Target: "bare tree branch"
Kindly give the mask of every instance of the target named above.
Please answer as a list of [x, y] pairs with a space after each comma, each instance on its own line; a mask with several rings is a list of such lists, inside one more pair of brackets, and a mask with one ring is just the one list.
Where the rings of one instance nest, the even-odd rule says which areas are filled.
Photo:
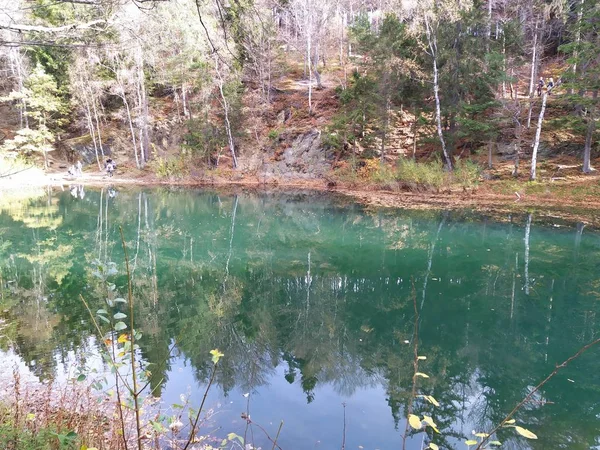
[[10, 30], [16, 32], [30, 32], [53, 33], [61, 33], [74, 30], [79, 30], [90, 29], [98, 25], [104, 24], [105, 25], [109, 23], [109, 20], [103, 19], [99, 19], [84, 23], [76, 23], [55, 27], [51, 27], [20, 24], [0, 24], [0, 29]]

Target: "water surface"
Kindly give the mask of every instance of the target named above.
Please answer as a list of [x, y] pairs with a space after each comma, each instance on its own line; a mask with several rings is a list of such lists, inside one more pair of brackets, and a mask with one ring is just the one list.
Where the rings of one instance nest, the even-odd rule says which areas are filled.
[[[205, 191], [164, 190], [74, 191], [2, 194], [0, 205], [0, 268], [2, 276], [0, 370], [9, 371], [16, 362], [22, 372], [38, 379], [68, 379], [76, 366], [92, 365], [96, 342], [88, 316], [77, 297], [81, 292], [96, 309], [103, 305], [93, 273], [94, 261], [116, 262], [119, 273], [114, 279], [118, 290], [125, 293], [124, 257], [117, 228], [122, 225], [131, 258], [138, 328], [145, 333], [140, 343], [144, 361], [153, 363], [152, 388], [167, 403], [179, 402], [180, 395], [189, 393], [197, 405], [211, 370], [209, 350], [217, 347], [225, 354], [208, 402], [216, 412], [206, 432], [244, 434], [245, 424], [239, 415], [249, 409], [252, 418], [274, 435], [281, 420], [285, 422], [279, 442], [283, 449], [341, 448], [346, 411], [345, 448], [402, 449], [406, 413], [412, 390], [415, 304], [418, 312], [419, 354], [428, 357], [419, 366], [431, 378], [419, 379], [417, 392], [435, 396], [440, 408], [419, 400], [413, 402], [414, 412], [432, 415], [441, 432], [433, 440], [443, 447], [466, 448], [458, 442], [499, 422], [556, 365], [598, 336], [600, 303], [600, 235], [581, 226], [553, 225], [534, 216], [505, 217], [501, 223], [468, 213], [368, 209], [333, 197], [305, 194], [229, 194]], [[591, 350], [555, 377], [517, 416], [518, 422], [538, 435], [538, 441], [526, 441], [507, 429], [498, 436], [508, 449], [600, 449], [600, 350]], [[409, 434], [406, 448], [417, 449], [433, 435]], [[257, 446], [271, 447], [257, 428], [253, 435]], [[177, 342], [173, 355], [167, 359], [171, 343]]]

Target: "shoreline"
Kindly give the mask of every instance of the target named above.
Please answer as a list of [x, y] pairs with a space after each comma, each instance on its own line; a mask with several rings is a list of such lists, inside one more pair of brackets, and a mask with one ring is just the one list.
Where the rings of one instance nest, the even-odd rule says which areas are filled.
[[119, 176], [109, 177], [105, 175], [85, 174], [78, 178], [52, 173], [34, 177], [26, 177], [4, 178], [0, 179], [0, 193], [17, 189], [59, 187], [63, 189], [80, 185], [95, 188], [111, 186], [156, 188], [161, 187], [237, 189], [244, 189], [268, 192], [298, 190], [341, 195], [369, 207], [429, 210], [470, 210], [495, 216], [517, 213], [541, 212], [545, 216], [572, 222], [580, 222], [595, 228], [600, 228], [600, 197], [576, 196], [574, 192], [581, 184], [567, 182], [557, 185], [564, 189], [560, 196], [549, 193], [541, 194], [523, 194], [516, 192], [512, 195], [493, 192], [499, 184], [493, 182], [483, 182], [478, 186], [471, 189], [448, 189], [441, 192], [416, 192], [408, 190], [393, 190], [366, 183], [361, 187], [347, 183], [328, 183], [327, 179], [319, 178], [286, 180], [275, 178], [261, 180], [256, 176], [241, 176], [236, 179], [231, 177], [217, 176], [200, 179], [159, 179], [153, 176], [137, 177]]

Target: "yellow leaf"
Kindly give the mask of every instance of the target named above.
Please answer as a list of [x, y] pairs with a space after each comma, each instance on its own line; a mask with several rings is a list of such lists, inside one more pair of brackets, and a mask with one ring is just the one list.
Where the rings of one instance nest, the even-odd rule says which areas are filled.
[[218, 349], [214, 349], [210, 351], [210, 353], [212, 356], [212, 360], [214, 364], [217, 364], [219, 362], [220, 358], [224, 356], [223, 352], [222, 354]]
[[512, 419], [508, 420], [505, 422], [503, 423], [506, 425], [514, 424], [515, 423], [515, 419]]
[[497, 446], [501, 446], [502, 444], [501, 442], [496, 440], [497, 441], [493, 441], [489, 442], [489, 445]]
[[429, 447], [430, 449], [435, 450], [439, 450], [439, 446], [435, 445], [437, 444], [431, 443], [430, 442]]
[[487, 437], [490, 435], [486, 433], [474, 433], [475, 436], [480, 437]]
[[415, 377], [419, 376], [425, 378], [429, 378], [429, 375], [426, 374], [421, 372], [416, 372], [415, 375]]
[[411, 427], [417, 430], [419, 430], [422, 428], [422, 424], [421, 421], [418, 416], [414, 415], [415, 414], [410, 414], [408, 417], [409, 423]]
[[425, 360], [427, 359], [426, 356], [418, 356], [418, 358], [416, 359], [421, 360]]
[[128, 341], [128, 337], [127, 334], [121, 334], [118, 339], [118, 343], [124, 343]]
[[470, 446], [478, 444], [478, 442], [474, 440], [469, 440], [465, 441], [465, 443], [467, 446]]
[[519, 426], [516, 426], [515, 429], [518, 433], [526, 438], [531, 439], [538, 439], [537, 435], [536, 435], [532, 432], [526, 429]]
[[439, 430], [437, 428], [437, 426], [431, 417], [429, 416], [424, 415], [423, 417], [423, 421], [428, 425], [432, 427], [438, 434], [439, 432]]
[[438, 407], [440, 406], [439, 402], [432, 396], [426, 396], [427, 400], [435, 406]]

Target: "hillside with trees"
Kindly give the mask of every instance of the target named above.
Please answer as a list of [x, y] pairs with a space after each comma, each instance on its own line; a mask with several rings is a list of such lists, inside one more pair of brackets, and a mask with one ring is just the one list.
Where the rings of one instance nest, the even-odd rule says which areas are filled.
[[50, 171], [63, 172], [78, 160], [84, 161], [87, 173], [99, 173], [110, 156], [118, 161], [120, 170], [132, 177], [197, 180], [218, 176], [259, 180], [324, 179], [327, 183], [376, 184], [386, 187], [416, 189], [459, 184], [465, 189], [484, 179], [561, 180], [571, 177], [588, 184], [596, 178], [580, 176], [592, 172], [597, 153], [597, 115], [600, 57], [598, 42], [600, 7], [594, 0], [446, 0], [370, 2], [347, 0], [0, 0], [0, 144], [4, 178], [20, 164], [37, 164]]

